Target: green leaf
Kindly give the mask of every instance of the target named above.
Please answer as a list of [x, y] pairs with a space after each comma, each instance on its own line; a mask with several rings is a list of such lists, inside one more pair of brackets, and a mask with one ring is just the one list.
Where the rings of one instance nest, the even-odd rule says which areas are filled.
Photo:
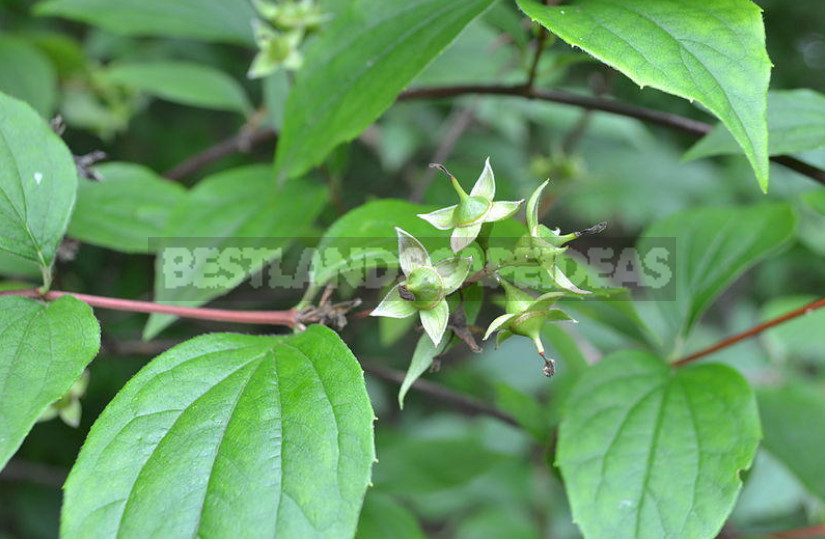
[[66, 393], [98, 352], [100, 345], [100, 328], [89, 306], [71, 297], [64, 297], [47, 304], [23, 297], [0, 297], [0, 470], [4, 467], [42, 413], [54, 402]]
[[279, 178], [294, 177], [319, 164], [334, 147], [357, 136], [390, 106], [398, 95], [428, 63], [450, 43], [466, 25], [492, 4], [494, 0], [367, 0], [351, 4], [350, 9], [340, 15], [307, 51], [304, 66], [297, 74], [295, 84], [287, 100], [283, 132], [279, 140], [276, 159], [276, 168]]
[[207, 65], [177, 61], [159, 61], [148, 63], [123, 63], [115, 64], [105, 70], [105, 76], [108, 80], [128, 86], [165, 100], [186, 105], [211, 109], [232, 111], [246, 114], [252, 109], [245, 92], [238, 82], [225, 73]]
[[2, 251], [0, 251], [0, 275], [17, 277], [36, 278], [41, 275], [41, 271], [39, 267], [31, 261], [25, 260]]
[[686, 99], [698, 101], [723, 122], [742, 147], [752, 166], [763, 191], [767, 189], [769, 170], [766, 113], [771, 64], [765, 49], [765, 35], [761, 9], [748, 0], [709, 0], [699, 4], [678, 0], [575, 0], [560, 6], [545, 6], [533, 0], [518, 0], [518, 4], [526, 14], [572, 45], [581, 48], [601, 61], [622, 72], [642, 87], [650, 86]]
[[662, 343], [670, 345], [686, 335], [717, 296], [740, 275], [783, 245], [792, 237], [796, 224], [796, 217], [791, 207], [785, 204], [765, 204], [747, 207], [701, 208], [680, 213], [655, 223], [645, 231], [639, 243], [640, 252], [649, 253], [652, 249], [660, 250], [670, 274], [660, 276], [660, 282], [646, 281], [660, 312], [665, 334]]
[[[445, 247], [439, 242], [449, 237], [449, 231], [439, 231], [416, 215], [428, 211], [433, 207], [419, 205], [396, 199], [382, 199], [367, 203], [347, 213], [328, 228], [317, 248], [317, 254], [311, 270], [309, 297], [339, 275], [349, 284], [354, 286], [362, 282], [367, 270], [373, 268], [398, 268], [398, 237], [394, 227], [400, 228], [422, 241], [426, 248]], [[452, 254], [449, 250], [442, 249], [441, 258]]]
[[825, 501], [825, 464], [817, 448], [825, 447], [825, 395], [821, 387], [798, 383], [781, 387], [761, 389], [758, 392], [759, 407], [764, 433], [764, 447], [777, 458], [815, 495]]
[[503, 461], [505, 457], [482, 446], [476, 439], [429, 439], [423, 440], [405, 439], [382, 449], [380, 460], [375, 469], [375, 483], [376, 487], [390, 493], [406, 496], [435, 492], [467, 484]]
[[[199, 306], [230, 291], [264, 266], [266, 262], [278, 259], [290, 244], [305, 233], [326, 202], [324, 188], [306, 179], [297, 180], [276, 188], [272, 180], [271, 166], [253, 165], [225, 171], [202, 180], [171, 213], [156, 257], [155, 302]], [[175, 320], [174, 316], [152, 314], [144, 330], [144, 338], [151, 338]], [[270, 286], [269, 280], [264, 279], [260, 285]]]
[[825, 192], [818, 190], [806, 193], [802, 196], [803, 201], [813, 209], [824, 216], [825, 216]]
[[96, 171], [102, 175], [103, 181], [81, 181], [77, 193], [77, 203], [68, 230], [69, 235], [84, 242], [124, 252], [141, 253], [152, 253], [151, 239], [158, 239], [163, 232], [172, 209], [184, 200], [187, 191], [179, 184], [163, 179], [148, 168], [135, 164], [111, 162], [97, 166]]
[[742, 376], [729, 367], [717, 364], [704, 364], [682, 368], [675, 372], [660, 359], [641, 351], [623, 351], [611, 355], [584, 374], [566, 402], [565, 415], [560, 427], [557, 460], [564, 478], [574, 518], [586, 537], [715, 537], [732, 509], [741, 484], [739, 471], [749, 468], [761, 437], [755, 395]]
[[50, 0], [37, 4], [34, 12], [39, 15], [58, 16], [92, 24], [116, 33], [139, 36], [173, 36], [248, 45], [254, 44], [251, 22], [256, 18], [255, 10], [247, 0], [177, 0], [173, 2], [166, 0], [119, 0], [115, 2], [108, 0]]
[[501, 506], [482, 508], [461, 520], [457, 525], [453, 538], [458, 539], [487, 539], [502, 536], [502, 530], [506, 530], [506, 538], [511, 539], [539, 539], [544, 537], [535, 515], [531, 514], [528, 507], [512, 504], [508, 506]]
[[0, 35], [0, 65], [4, 66], [0, 73], [0, 91], [27, 102], [44, 117], [48, 117], [53, 113], [57, 100], [57, 75], [54, 67], [47, 57], [35, 47], [24, 40]]
[[[825, 96], [810, 89], [775, 91], [768, 93], [768, 110], [767, 117], [769, 133], [769, 155], [790, 154], [825, 147]], [[737, 154], [741, 153], [741, 149], [724, 125], [718, 125], [685, 153], [684, 160], [697, 159], [712, 156]]]
[[398, 393], [398, 398], [399, 408], [403, 410], [404, 404], [404, 399], [412, 384], [428, 369], [432, 366], [434, 357], [443, 351], [449, 339], [442, 339], [437, 346], [427, 335], [422, 335], [419, 339], [415, 348], [412, 359]]
[[534, 396], [525, 393], [503, 382], [494, 383], [495, 394], [495, 407], [511, 416], [536, 440], [540, 443], [545, 443], [549, 440], [550, 424], [548, 414]]
[[70, 538], [89, 535], [143, 537], [238, 537], [252, 535], [266, 537], [348, 537], [354, 534], [374, 458], [373, 413], [364, 384], [363, 373], [353, 354], [332, 330], [315, 325], [302, 334], [286, 337], [215, 334], [197, 337], [157, 357], [128, 382], [95, 422], [66, 483], [60, 536]]
[[51, 264], [67, 226], [75, 200], [77, 185], [77, 174], [72, 154], [44, 120], [29, 105], [0, 93], [0, 193], [4, 195], [0, 199], [0, 249], [40, 265], [48, 285]]
[[356, 535], [356, 539], [424, 539], [426, 536], [422, 530], [414, 514], [407, 509], [390, 496], [371, 490], [366, 497], [359, 521]]

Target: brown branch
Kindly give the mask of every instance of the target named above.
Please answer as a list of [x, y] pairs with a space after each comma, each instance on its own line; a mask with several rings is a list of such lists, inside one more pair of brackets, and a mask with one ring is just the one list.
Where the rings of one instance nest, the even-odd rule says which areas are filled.
[[52, 301], [64, 296], [71, 296], [93, 307], [114, 310], [143, 313], [156, 313], [169, 314], [186, 318], [249, 324], [273, 325], [278, 326], [295, 327], [299, 325], [299, 312], [294, 309], [279, 311], [239, 311], [207, 308], [185, 307], [163, 304], [146, 301], [122, 299], [59, 291], [51, 291], [44, 293], [37, 289], [28, 289], [24, 290], [13, 290], [0, 292], [0, 296], [19, 296]]
[[536, 48], [528, 71], [528, 75], [526, 85], [528, 88], [533, 89], [537, 78], [540, 60], [550, 33], [543, 25], [539, 25], [538, 36], [536, 40]]
[[825, 298], [821, 298], [805, 306], [758, 325], [748, 330], [726, 338], [715, 344], [692, 354], [673, 363], [673, 366], [677, 367], [698, 359], [717, 351], [725, 348], [751, 337], [758, 335], [766, 330], [798, 317], [808, 314], [820, 308], [825, 307]]
[[[578, 107], [587, 110], [607, 112], [680, 131], [696, 138], [704, 136], [713, 129], [712, 125], [678, 115], [637, 106], [606, 98], [584, 96], [559, 90], [541, 90], [532, 88], [526, 84], [519, 85], [461, 85], [445, 87], [418, 88], [403, 92], [398, 96], [398, 100], [451, 98], [466, 95], [490, 95], [513, 96], [546, 101]], [[239, 152], [247, 151], [252, 147], [271, 140], [277, 140], [277, 133], [267, 127], [251, 133], [245, 130], [191, 157], [168, 171], [163, 175], [169, 179], [179, 180], [195, 173], [205, 166], [226, 156]], [[825, 170], [790, 156], [772, 156], [772, 161], [825, 185]]]
[[25, 482], [58, 489], [64, 485], [68, 472], [64, 469], [36, 462], [31, 462], [18, 459], [12, 459], [0, 473], [0, 481], [13, 482]]
[[[513, 417], [498, 409], [483, 402], [465, 396], [455, 392], [439, 384], [427, 380], [419, 379], [412, 384], [411, 388], [456, 408], [469, 415], [484, 415], [493, 417], [513, 426], [518, 426], [517, 422]], [[364, 371], [376, 377], [400, 386], [405, 378], [405, 373], [377, 364], [362, 362], [361, 364]]]
[[[420, 88], [406, 91], [399, 96], [398, 100], [447, 98], [468, 95], [497, 95], [523, 97], [579, 107], [588, 110], [600, 111], [637, 119], [649, 123], [680, 131], [696, 138], [706, 135], [713, 129], [712, 125], [678, 115], [637, 106], [606, 98], [584, 96], [558, 90], [535, 90], [526, 85], [463, 85], [446, 87]], [[790, 156], [772, 156], [771, 160], [825, 185], [825, 170], [819, 168]]]
[[204, 167], [224, 157], [240, 152], [247, 152], [253, 147], [266, 142], [277, 140], [277, 133], [269, 128], [262, 128], [250, 133], [244, 129], [229, 138], [221, 141], [182, 162], [164, 173], [165, 178], [172, 180], [181, 180], [195, 173]]

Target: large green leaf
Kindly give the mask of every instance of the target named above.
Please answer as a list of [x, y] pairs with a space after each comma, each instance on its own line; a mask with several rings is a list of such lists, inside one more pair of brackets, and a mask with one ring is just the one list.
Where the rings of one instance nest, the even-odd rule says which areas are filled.
[[746, 381], [734, 369], [718, 364], [705, 364], [686, 367], [675, 372], [660, 359], [640, 351], [625, 351], [613, 354], [584, 374], [566, 402], [565, 415], [560, 426], [557, 458], [570, 500], [574, 519], [587, 537], [599, 538], [650, 537], [715, 537], [732, 509], [741, 484], [738, 472], [749, 467], [757, 448], [760, 432], [756, 400]]
[[248, 113], [252, 108], [241, 85], [228, 75], [210, 66], [180, 61], [161, 61], [148, 63], [124, 63], [116, 64], [106, 69], [105, 75], [108, 79], [139, 90], [157, 97], [174, 102], [199, 107]]
[[71, 297], [64, 297], [47, 304], [23, 297], [0, 297], [0, 470], [6, 464], [45, 409], [65, 394], [98, 352], [100, 344], [100, 328], [89, 306]]
[[102, 177], [103, 181], [81, 181], [78, 189], [76, 206], [68, 230], [68, 234], [84, 242], [126, 252], [151, 253], [150, 240], [159, 238], [163, 232], [172, 209], [184, 200], [187, 191], [180, 185], [162, 178], [149, 169], [136, 164], [112, 162], [95, 167]]
[[[322, 187], [306, 179], [297, 180], [276, 188], [273, 184], [271, 166], [253, 165], [219, 173], [200, 182], [172, 212], [160, 244], [156, 261], [155, 300], [164, 303], [198, 306], [233, 289], [250, 275], [261, 269], [266, 262], [277, 259], [288, 246], [305, 232], [325, 204], [326, 198]], [[149, 339], [170, 324], [175, 318], [168, 315], [152, 314], [143, 333]]]
[[367, 0], [351, 4], [351, 8], [339, 16], [307, 52], [304, 67], [299, 71], [287, 101], [283, 132], [277, 149], [276, 168], [280, 178], [297, 176], [316, 165], [336, 146], [357, 136], [393, 103], [396, 97], [430, 61], [450, 43], [466, 25], [487, 8], [494, 0]]
[[37, 5], [35, 11], [39, 15], [59, 16], [95, 25], [119, 34], [145, 36], [177, 36], [204, 40], [246, 44], [254, 43], [251, 23], [256, 17], [255, 11], [248, 0], [135, 0], [48, 0]]
[[66, 539], [89, 536], [166, 537], [349, 537], [354, 534], [374, 457], [372, 411], [361, 370], [354, 356], [334, 332], [315, 325], [302, 334], [286, 337], [216, 334], [201, 336], [171, 349], [148, 364], [119, 393], [96, 421], [66, 483], [61, 534]]
[[76, 196], [77, 176], [73, 157], [62, 141], [30, 106], [0, 93], [0, 195], [0, 249], [40, 265], [47, 282], [56, 250], [67, 227]]
[[[825, 147], [825, 96], [810, 89], [775, 91], [768, 93], [769, 155], [788, 154]], [[696, 159], [710, 156], [736, 154], [740, 153], [741, 149], [724, 125], [718, 125], [707, 135], [699, 141], [685, 153], [685, 159]]]
[[654, 249], [661, 250], [671, 278], [655, 285], [652, 280], [647, 281], [652, 298], [657, 301], [664, 333], [662, 341], [666, 346], [679, 343], [680, 338], [685, 336], [716, 297], [742, 273], [786, 243], [792, 237], [796, 224], [796, 217], [791, 207], [785, 204], [767, 204], [748, 207], [700, 208], [676, 214], [654, 224], [646, 230], [639, 244], [640, 252], [647, 253]]
[[44, 117], [51, 115], [57, 102], [57, 77], [55, 68], [46, 56], [39, 50], [24, 40], [3, 35], [0, 39], [0, 65], [4, 66], [0, 72], [0, 91], [27, 102]]
[[768, 160], [768, 135], [766, 121], [767, 95], [771, 64], [765, 49], [765, 36], [761, 9], [749, 0], [709, 0], [699, 3], [682, 0], [574, 0], [561, 6], [545, 6], [533, 0], [517, 0], [526, 14], [572, 45], [579, 47], [603, 62], [619, 70], [641, 86], [649, 86], [700, 103], [721, 119], [742, 147], [752, 166], [763, 190], [767, 189], [769, 169]]
[[819, 450], [825, 446], [825, 393], [821, 387], [799, 384], [758, 390], [759, 409], [765, 436], [764, 443], [765, 448], [782, 462], [812, 493], [825, 501], [825, 463]]

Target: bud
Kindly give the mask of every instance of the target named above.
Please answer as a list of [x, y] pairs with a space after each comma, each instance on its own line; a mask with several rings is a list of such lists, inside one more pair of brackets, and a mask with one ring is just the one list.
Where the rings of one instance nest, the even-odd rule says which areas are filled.
[[559, 229], [551, 229], [538, 222], [538, 208], [543, 190], [549, 184], [549, 180], [545, 180], [533, 193], [528, 200], [526, 211], [527, 215], [528, 233], [518, 241], [514, 254], [515, 262], [531, 261], [539, 265], [546, 270], [551, 280], [562, 289], [578, 294], [589, 294], [589, 292], [578, 288], [561, 270], [556, 263], [558, 257], [566, 251], [565, 244], [585, 234], [595, 234], [603, 231], [607, 227], [604, 222], [584, 230], [564, 235], [561, 234]]
[[276, 3], [265, 0], [252, 0], [260, 16], [276, 27], [283, 30], [292, 30], [296, 29], [311, 30], [317, 29], [323, 23], [330, 19], [313, 0], [283, 1]]
[[400, 228], [396, 228], [399, 245], [399, 264], [406, 279], [391, 289], [387, 295], [370, 315], [397, 318], [405, 318], [418, 313], [425, 331], [435, 345], [439, 344], [446, 329], [449, 316], [449, 309], [446, 297], [460, 287], [468, 275], [473, 259], [457, 257], [443, 260], [434, 265], [427, 251], [419, 241]]
[[451, 247], [456, 254], [473, 242], [478, 236], [484, 223], [490, 223], [502, 220], [514, 214], [525, 200], [494, 202], [495, 188], [495, 179], [488, 157], [483, 170], [469, 194], [465, 192], [457, 180], [442, 164], [430, 164], [449, 176], [451, 182], [459, 198], [459, 203], [430, 213], [417, 215], [440, 230], [454, 229], [451, 238]]
[[303, 57], [298, 48], [304, 38], [304, 31], [299, 29], [282, 32], [272, 29], [259, 21], [255, 21], [255, 37], [259, 50], [258, 54], [254, 58], [247, 75], [250, 78], [261, 78], [273, 73], [282, 67], [289, 70], [296, 70], [300, 68], [303, 62]]

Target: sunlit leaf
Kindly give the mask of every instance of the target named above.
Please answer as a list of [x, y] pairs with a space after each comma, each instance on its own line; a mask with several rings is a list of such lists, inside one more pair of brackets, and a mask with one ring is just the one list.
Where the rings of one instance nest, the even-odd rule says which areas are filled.
[[83, 537], [91, 531], [100, 536], [213, 537], [348, 537], [354, 535], [374, 456], [372, 423], [373, 415], [360, 367], [351, 352], [333, 331], [315, 325], [300, 335], [280, 337], [215, 334], [197, 337], [155, 358], [124, 387], [95, 423], [66, 483], [61, 532], [63, 538]]

